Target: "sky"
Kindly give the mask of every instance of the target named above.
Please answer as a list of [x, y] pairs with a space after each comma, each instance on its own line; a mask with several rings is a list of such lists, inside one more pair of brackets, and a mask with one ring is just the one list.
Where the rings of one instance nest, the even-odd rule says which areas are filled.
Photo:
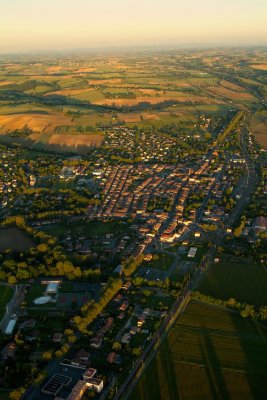
[[64, 50], [121, 46], [125, 47], [155, 45], [193, 46], [198, 45], [267, 45], [267, 0], [0, 0], [0, 53], [52, 50]]

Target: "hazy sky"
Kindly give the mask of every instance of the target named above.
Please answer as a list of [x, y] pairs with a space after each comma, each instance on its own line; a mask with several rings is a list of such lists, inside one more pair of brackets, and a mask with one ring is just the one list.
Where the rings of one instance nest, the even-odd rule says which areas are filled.
[[267, 0], [0, 0], [0, 52], [8, 52], [57, 49], [88, 48], [113, 46], [169, 44], [185, 45], [196, 44], [267, 44]]

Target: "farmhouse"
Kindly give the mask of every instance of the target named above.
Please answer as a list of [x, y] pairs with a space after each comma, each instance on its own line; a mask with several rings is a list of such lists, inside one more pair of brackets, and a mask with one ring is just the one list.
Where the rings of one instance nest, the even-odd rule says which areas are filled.
[[254, 226], [255, 230], [255, 231], [262, 232], [266, 232], [267, 230], [267, 217], [260, 216], [256, 218]]

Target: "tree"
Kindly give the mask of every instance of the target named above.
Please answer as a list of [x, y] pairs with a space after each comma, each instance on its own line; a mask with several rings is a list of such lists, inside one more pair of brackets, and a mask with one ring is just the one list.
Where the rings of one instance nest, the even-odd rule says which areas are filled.
[[133, 356], [137, 356], [137, 357], [141, 355], [141, 348], [139, 347], [135, 347], [134, 349], [133, 347], [132, 354]]
[[116, 341], [115, 341], [112, 346], [112, 349], [116, 351], [117, 351], [121, 350], [122, 346], [120, 342]]
[[47, 361], [51, 360], [53, 356], [53, 352], [51, 349], [50, 351], [46, 351], [42, 354], [42, 358]]
[[16, 284], [17, 282], [17, 281], [16, 277], [11, 275], [10, 277], [9, 275], [8, 282], [10, 284]]
[[46, 243], [42, 243], [37, 246], [37, 250], [42, 253], [46, 253], [48, 249], [48, 245]]
[[19, 388], [11, 392], [9, 396], [11, 400], [20, 400], [22, 397], [26, 390], [24, 387], [20, 387], [22, 388]]

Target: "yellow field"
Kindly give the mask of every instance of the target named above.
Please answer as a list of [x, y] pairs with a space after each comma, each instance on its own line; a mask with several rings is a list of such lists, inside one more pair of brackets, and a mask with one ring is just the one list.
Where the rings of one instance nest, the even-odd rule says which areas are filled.
[[217, 87], [209, 89], [210, 92], [216, 95], [222, 96], [223, 97], [227, 97], [231, 99], [232, 99], [250, 100], [254, 98], [253, 97], [250, 93], [239, 92], [231, 90], [225, 87]]
[[251, 65], [252, 68], [262, 70], [267, 70], [267, 64], [254, 64], [256, 65]]
[[28, 113], [26, 114], [20, 114], [0, 115], [0, 123], [1, 133], [5, 133], [5, 131], [19, 129], [26, 125], [32, 129], [32, 130], [40, 132], [53, 133], [55, 128], [60, 125], [73, 125], [70, 118], [61, 114], [57, 113], [42, 114]]
[[244, 88], [238, 85], [228, 81], [224, 80], [223, 79], [220, 83], [220, 85], [232, 91], [244, 92]]
[[57, 134], [47, 135], [33, 134], [29, 137], [33, 140], [47, 144], [52, 145], [58, 145], [72, 147], [77, 148], [75, 147], [81, 146], [94, 147], [98, 147], [102, 144], [103, 140], [103, 136], [99, 134], [91, 135], [84, 135], [80, 134], [76, 135], [66, 134]]

